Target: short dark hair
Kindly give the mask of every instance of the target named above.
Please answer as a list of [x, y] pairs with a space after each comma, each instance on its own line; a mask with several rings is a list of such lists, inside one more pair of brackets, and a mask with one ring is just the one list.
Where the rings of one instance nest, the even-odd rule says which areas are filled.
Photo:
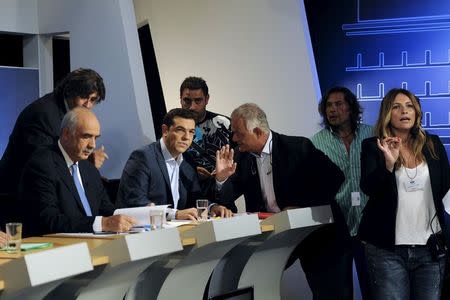
[[168, 127], [172, 126], [174, 123], [174, 118], [178, 117], [186, 119], [191, 119], [195, 121], [195, 117], [194, 113], [187, 109], [180, 108], [176, 108], [171, 110], [164, 116], [163, 121], [163, 125], [165, 125]]
[[209, 95], [209, 90], [205, 80], [203, 78], [190, 76], [185, 79], [182, 83], [180, 87], [180, 97], [185, 89], [194, 90], [201, 89], [205, 97]]
[[71, 72], [63, 79], [59, 83], [54, 90], [55, 96], [62, 101], [66, 99], [73, 99], [77, 97], [88, 98], [90, 94], [94, 93], [98, 94], [98, 103], [105, 99], [105, 88], [102, 77], [94, 70], [90, 69], [79, 68]]
[[322, 98], [319, 103], [318, 108], [319, 112], [322, 117], [322, 123], [325, 127], [330, 128], [330, 124], [328, 121], [326, 114], [326, 108], [328, 99], [331, 94], [336, 93], [343, 93], [345, 102], [346, 101], [349, 106], [350, 110], [350, 120], [352, 131], [356, 130], [358, 124], [361, 120], [362, 108], [357, 100], [356, 96], [346, 87], [337, 86], [328, 90]]

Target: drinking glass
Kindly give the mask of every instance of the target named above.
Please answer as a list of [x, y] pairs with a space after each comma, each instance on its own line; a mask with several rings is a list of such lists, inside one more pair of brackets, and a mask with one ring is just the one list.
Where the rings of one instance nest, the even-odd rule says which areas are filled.
[[161, 209], [152, 209], [154, 210], [150, 210], [150, 220], [151, 230], [155, 230], [160, 229], [163, 227], [164, 220], [165, 210]]
[[22, 234], [22, 223], [7, 223], [6, 226], [6, 232], [8, 236], [6, 248], [7, 253], [20, 253]]
[[200, 200], [196, 200], [196, 205], [198, 216], [198, 220], [201, 221], [206, 221], [208, 218], [208, 209], [209, 201], [205, 199], [198, 199]]

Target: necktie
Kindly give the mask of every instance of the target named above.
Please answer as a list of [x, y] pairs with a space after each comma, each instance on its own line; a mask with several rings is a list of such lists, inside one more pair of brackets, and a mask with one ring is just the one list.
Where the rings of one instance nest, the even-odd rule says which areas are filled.
[[71, 167], [73, 179], [83, 206], [84, 209], [87, 216], [92, 216], [92, 214], [91, 209], [84, 190], [79, 179], [77, 175], [78, 173], [78, 165], [74, 163]]

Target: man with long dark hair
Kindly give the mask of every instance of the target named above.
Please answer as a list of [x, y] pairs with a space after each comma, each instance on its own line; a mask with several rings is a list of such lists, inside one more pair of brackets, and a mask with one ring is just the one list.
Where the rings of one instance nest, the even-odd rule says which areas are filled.
[[347, 270], [348, 278], [345, 282], [348, 283], [348, 289], [351, 289], [352, 277], [352, 261], [355, 260], [362, 294], [364, 299], [369, 299], [368, 282], [367, 277], [368, 277], [363, 254], [363, 248], [360, 241], [356, 237], [364, 206], [367, 202], [367, 196], [361, 191], [359, 186], [360, 174], [360, 157], [362, 140], [373, 136], [373, 127], [360, 123], [362, 110], [355, 95], [347, 88], [343, 87], [333, 87], [324, 95], [319, 104], [319, 112], [323, 119], [322, 123], [324, 128], [313, 136], [311, 140], [316, 147], [327, 155], [340, 169], [345, 175], [345, 180], [336, 196], [336, 200], [345, 218], [346, 222], [352, 242], [348, 245], [346, 254], [341, 257]]

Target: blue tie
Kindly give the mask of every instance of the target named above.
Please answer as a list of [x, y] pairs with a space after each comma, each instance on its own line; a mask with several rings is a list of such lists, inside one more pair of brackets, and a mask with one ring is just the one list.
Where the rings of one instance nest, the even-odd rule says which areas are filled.
[[74, 163], [71, 167], [73, 179], [83, 206], [84, 209], [87, 216], [92, 216], [92, 214], [90, 206], [83, 188], [79, 179], [77, 175], [78, 173], [78, 165]]

